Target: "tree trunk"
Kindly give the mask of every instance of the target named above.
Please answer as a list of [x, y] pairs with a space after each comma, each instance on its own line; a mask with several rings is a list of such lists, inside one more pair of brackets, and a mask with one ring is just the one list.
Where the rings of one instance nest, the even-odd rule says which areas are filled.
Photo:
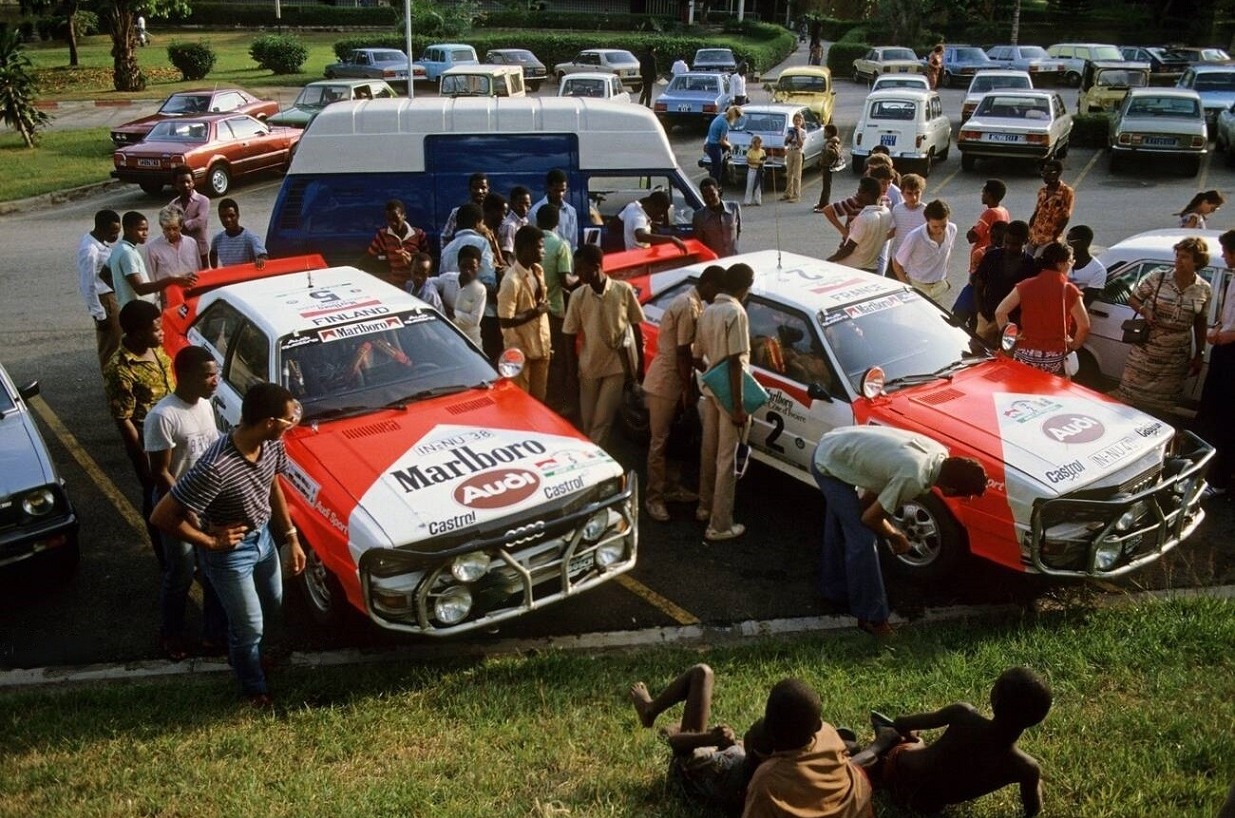
[[78, 10], [79, 3], [74, 0], [72, 2], [66, 3], [65, 8], [67, 13], [68, 25], [68, 32], [67, 32], [69, 52], [69, 63], [70, 67], [77, 67], [79, 64], [78, 46], [76, 34], [76, 14]]
[[137, 49], [137, 36], [133, 8], [123, 0], [113, 0], [109, 9], [109, 26], [113, 42], [112, 52], [113, 60], [113, 86], [116, 91], [143, 91], [146, 87], [146, 81], [136, 57]]

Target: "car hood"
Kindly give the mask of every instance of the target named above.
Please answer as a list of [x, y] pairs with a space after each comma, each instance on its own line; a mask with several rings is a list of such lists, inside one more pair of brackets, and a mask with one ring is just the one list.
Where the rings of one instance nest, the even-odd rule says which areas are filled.
[[[289, 443], [288, 450], [297, 466], [288, 481], [325, 516], [348, 521], [348, 539], [355, 558], [367, 548], [400, 546], [424, 542], [446, 532], [458, 532], [508, 518], [533, 520], [535, 507], [586, 492], [607, 479], [620, 477], [625, 470], [602, 449], [577, 433], [570, 425], [512, 385], [503, 384], [491, 393], [477, 390], [414, 405], [405, 412], [385, 412], [344, 421], [321, 423], [317, 432], [299, 433]], [[326, 508], [320, 501], [318, 475], [328, 475], [339, 484], [352, 506], [351, 510]]]
[[294, 106], [270, 117], [267, 122], [272, 125], [284, 126], [293, 125], [304, 125], [326, 106]]
[[1171, 426], [1117, 401], [1017, 363], [998, 361], [979, 365], [956, 375], [952, 382], [941, 382], [897, 391], [877, 405], [875, 419], [931, 434], [959, 455], [977, 452], [1005, 462], [1007, 469], [1019, 472], [1040, 486], [1044, 494], [1053, 495], [1112, 482], [1108, 478], [1165, 446], [1175, 433]]
[[28, 418], [15, 411], [0, 419], [0, 498], [8, 497], [23, 490], [55, 482], [55, 476], [46, 457], [42, 454], [43, 444], [32, 428], [27, 425]]

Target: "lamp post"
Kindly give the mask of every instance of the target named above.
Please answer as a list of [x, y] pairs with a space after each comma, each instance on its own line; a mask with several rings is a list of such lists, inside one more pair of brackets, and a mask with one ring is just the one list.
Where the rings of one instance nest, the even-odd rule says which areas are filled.
[[413, 85], [414, 75], [412, 43], [412, 9], [411, 0], [404, 0], [405, 22], [405, 39], [408, 62], [407, 68], [408, 72], [407, 79], [407, 95], [409, 99], [414, 97]]

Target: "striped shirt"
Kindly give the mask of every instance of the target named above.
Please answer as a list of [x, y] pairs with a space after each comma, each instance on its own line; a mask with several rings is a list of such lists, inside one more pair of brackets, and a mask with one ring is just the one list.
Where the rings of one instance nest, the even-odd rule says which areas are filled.
[[222, 436], [203, 453], [197, 461], [172, 487], [171, 494], [178, 502], [201, 518], [202, 527], [243, 523], [251, 531], [258, 530], [267, 524], [271, 516], [270, 494], [276, 474], [287, 470], [287, 458], [282, 441], [268, 441], [263, 444], [257, 462], [250, 462], [236, 447], [229, 433]]
[[211, 252], [216, 255], [218, 267], [256, 262], [256, 258], [269, 256], [262, 240], [256, 234], [246, 228], [242, 228], [241, 232], [234, 236], [230, 235], [225, 231], [221, 231], [214, 236], [211, 245]]

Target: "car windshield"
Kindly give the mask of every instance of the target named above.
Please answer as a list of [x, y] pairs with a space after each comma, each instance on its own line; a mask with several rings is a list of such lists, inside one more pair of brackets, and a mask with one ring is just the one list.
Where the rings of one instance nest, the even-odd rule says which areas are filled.
[[208, 141], [210, 128], [207, 123], [203, 122], [177, 120], [179, 121], [167, 121], [156, 124], [147, 137], [147, 141], [173, 141], [197, 143], [203, 143]]
[[1196, 76], [1194, 87], [1195, 91], [1228, 91], [1235, 90], [1235, 72], [1207, 72]]
[[207, 112], [211, 99], [211, 94], [177, 94], [168, 98], [159, 110], [160, 114], [191, 114]]
[[952, 366], [979, 359], [974, 353], [981, 345], [961, 328], [950, 324], [939, 308], [914, 292], [901, 292], [876, 297], [832, 310], [819, 316], [826, 342], [854, 391], [859, 393], [862, 375], [873, 366], [881, 367], [889, 384], [896, 379], [943, 371]]
[[967, 47], [965, 48], [955, 48], [954, 58], [958, 61], [965, 61], [986, 62], [990, 60], [981, 49], [974, 47]]
[[498, 377], [485, 358], [444, 319], [431, 310], [417, 310], [284, 336], [280, 342], [281, 355], [280, 368], [284, 384], [305, 407], [305, 419], [374, 410], [393, 404], [415, 401], [491, 383]]
[[777, 90], [788, 92], [823, 93], [827, 91], [827, 84], [825, 78], [820, 76], [797, 75], [781, 76], [777, 83]]
[[1099, 86], [1120, 88], [1137, 87], [1144, 87], [1148, 85], [1148, 79], [1142, 71], [1122, 69], [1109, 69], [1099, 71], [1095, 79], [1095, 84]]
[[297, 98], [293, 107], [319, 109], [334, 102], [347, 100], [351, 99], [351, 88], [346, 85], [329, 85], [317, 86], [311, 85], [305, 87]]
[[487, 96], [491, 94], [491, 82], [489, 77], [481, 75], [466, 74], [442, 76], [439, 93], [443, 96]]
[[742, 130], [755, 133], [768, 133], [783, 134], [786, 126], [786, 115], [781, 113], [746, 111], [742, 123]]
[[396, 62], [407, 63], [407, 57], [403, 52], [395, 50], [381, 50], [372, 52], [373, 62]]
[[978, 74], [974, 79], [969, 90], [970, 93], [983, 93], [999, 89], [1027, 89], [1032, 87], [1028, 77], [1018, 76], [1007, 76]]
[[630, 51], [614, 51], [605, 55], [605, 59], [609, 64], [624, 63], [628, 64], [639, 62]]
[[679, 75], [672, 80], [667, 88], [667, 92], [694, 92], [717, 93], [719, 89], [719, 80], [717, 75]]
[[600, 98], [604, 98], [607, 83], [603, 80], [597, 79], [567, 79], [561, 96]]
[[1129, 104], [1127, 113], [1131, 116], [1139, 116], [1173, 118], [1200, 118], [1201, 110], [1197, 100], [1177, 97], [1158, 97], [1146, 96], [1133, 98]]
[[886, 120], [911, 121], [915, 119], [917, 107], [915, 102], [907, 100], [877, 100], [870, 105], [869, 118], [873, 120]]
[[885, 49], [882, 53], [882, 59], [886, 61], [895, 60], [916, 60], [917, 56], [911, 49], [903, 48], [891, 48]]
[[1044, 48], [1036, 46], [1021, 46], [1019, 49], [1019, 56], [1023, 59], [1040, 59], [1048, 57], [1047, 53]]
[[1035, 98], [1020, 96], [1007, 96], [996, 93], [990, 93], [985, 96], [979, 104], [975, 115], [997, 118], [1028, 119], [1050, 119], [1050, 109], [1048, 101], [1043, 98]]
[[1093, 52], [1090, 59], [1094, 61], [1118, 61], [1122, 59], [1122, 55], [1119, 49], [1114, 46], [1099, 46], [1092, 49]]
[[732, 52], [727, 49], [700, 49], [696, 55], [696, 62], [732, 62], [734, 59]]

